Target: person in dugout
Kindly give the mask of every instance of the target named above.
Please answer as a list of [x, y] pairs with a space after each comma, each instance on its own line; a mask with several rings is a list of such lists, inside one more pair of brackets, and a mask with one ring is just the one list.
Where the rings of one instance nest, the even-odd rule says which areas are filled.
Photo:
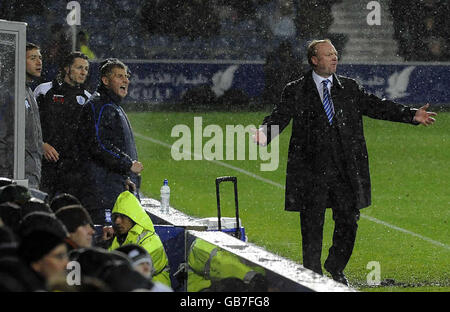
[[130, 244], [135, 244], [144, 248], [149, 253], [153, 266], [152, 281], [161, 283], [171, 287], [170, 273], [170, 269], [167, 255], [159, 236], [155, 231], [152, 221], [141, 205], [136, 197], [130, 191], [124, 191], [119, 196], [113, 208], [112, 213], [114, 236], [112, 243], [108, 250], [115, 250], [120, 247]]

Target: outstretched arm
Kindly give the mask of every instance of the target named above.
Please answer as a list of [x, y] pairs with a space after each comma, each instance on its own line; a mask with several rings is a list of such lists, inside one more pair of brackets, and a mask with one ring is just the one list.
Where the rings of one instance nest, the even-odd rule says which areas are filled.
[[431, 116], [436, 116], [437, 114], [433, 112], [427, 112], [427, 108], [428, 109], [430, 105], [429, 103], [419, 108], [416, 112], [413, 120], [425, 126], [432, 125], [435, 121], [435, 119]]

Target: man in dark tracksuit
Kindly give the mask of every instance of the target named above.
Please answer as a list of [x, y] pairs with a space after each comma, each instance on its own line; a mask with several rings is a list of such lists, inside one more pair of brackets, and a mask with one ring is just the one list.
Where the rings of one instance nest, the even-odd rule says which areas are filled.
[[371, 193], [368, 156], [363, 130], [363, 115], [378, 119], [414, 124], [432, 125], [435, 113], [426, 111], [428, 104], [416, 110], [392, 101], [380, 99], [368, 93], [352, 79], [335, 75], [338, 59], [336, 50], [329, 40], [315, 40], [308, 46], [308, 60], [313, 69], [299, 79], [287, 84], [283, 92], [281, 100], [274, 108], [271, 114], [264, 119], [262, 128], [255, 133], [255, 140], [260, 144], [266, 145], [278, 134], [270, 131], [272, 126], [278, 126], [280, 133], [293, 119], [292, 134], [289, 148], [286, 178], [285, 211], [300, 211], [303, 260], [303, 266], [322, 275], [321, 257], [324, 219], [326, 207], [332, 209], [335, 226], [332, 245], [324, 266], [334, 280], [347, 284], [347, 280], [343, 272], [351, 256], [356, 238], [357, 224], [360, 215], [359, 210], [371, 204]]
[[138, 161], [137, 152], [131, 127], [128, 119], [120, 104], [123, 98], [127, 95], [129, 82], [129, 75], [127, 66], [117, 59], [109, 59], [100, 64], [100, 73], [101, 79], [99, 87], [93, 96], [83, 108], [80, 119], [81, 120], [78, 135], [81, 139], [79, 143], [80, 157], [80, 170], [83, 175], [85, 183], [77, 197], [88, 210], [95, 224], [111, 225], [111, 211], [119, 194], [126, 190], [125, 184], [128, 177], [136, 185], [136, 195], [139, 195], [140, 179], [139, 173], [143, 170], [142, 164]]
[[38, 86], [34, 91], [39, 107], [44, 145], [44, 156], [42, 162], [42, 176], [40, 189], [48, 193], [50, 199], [61, 193], [67, 193], [71, 194], [76, 192], [75, 188], [81, 183], [74, 174], [76, 171], [71, 169], [78, 156], [76, 149], [78, 122], [80, 114], [83, 106], [90, 97], [90, 93], [83, 88], [83, 85], [86, 81], [89, 69], [89, 65], [88, 58], [80, 52], [73, 52], [66, 56], [61, 68], [60, 76], [53, 81], [44, 83]]

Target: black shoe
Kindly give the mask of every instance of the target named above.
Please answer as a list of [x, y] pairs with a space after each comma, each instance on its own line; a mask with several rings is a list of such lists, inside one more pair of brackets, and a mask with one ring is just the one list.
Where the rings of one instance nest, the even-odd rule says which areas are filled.
[[348, 281], [344, 273], [342, 272], [337, 273], [333, 272], [330, 272], [331, 275], [333, 280], [337, 282], [341, 283], [347, 286], [349, 285]]

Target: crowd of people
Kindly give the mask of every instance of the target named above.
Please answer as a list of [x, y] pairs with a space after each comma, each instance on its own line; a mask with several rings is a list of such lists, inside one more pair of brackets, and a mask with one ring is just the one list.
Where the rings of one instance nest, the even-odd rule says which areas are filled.
[[[97, 0], [93, 1], [78, 1], [82, 10], [81, 23], [76, 30], [82, 33], [76, 47], [82, 52], [82, 47], [89, 47], [96, 57], [102, 58], [112, 51], [116, 57], [129, 59], [162, 57], [179, 58], [191, 56], [233, 58], [243, 59], [252, 58], [264, 59], [265, 54], [276, 49], [281, 41], [288, 40], [294, 45], [299, 47], [298, 52], [303, 51], [302, 43], [312, 37], [324, 37], [333, 21], [331, 7], [340, 0], [327, 1], [321, 0], [265, 0], [261, 1], [249, 0], [242, 1], [230, 0], [196, 1], [166, 0], [148, 0], [138, 3], [128, 0], [116, 1]], [[33, 27], [28, 34], [30, 41], [42, 42], [43, 34], [50, 34], [55, 38], [60, 35], [62, 27], [68, 38], [61, 46], [71, 45], [72, 28], [63, 23], [68, 12], [65, 5], [57, 1], [37, 1], [31, 6], [20, 0], [11, 0], [0, 3], [0, 17], [8, 20], [25, 21]], [[120, 41], [127, 41], [127, 49], [121, 49]], [[51, 43], [53, 49], [60, 45]], [[159, 47], [155, 47], [152, 43], [158, 43]], [[111, 21], [121, 20], [119, 24]]]
[[[118, 59], [109, 58], [100, 65], [100, 80], [96, 92], [92, 95], [83, 87], [90, 69], [88, 57], [80, 52], [70, 52], [62, 58], [58, 75], [51, 81], [40, 84], [32, 91], [31, 86], [32, 81], [40, 77], [44, 66], [40, 46], [28, 42], [26, 47], [25, 156], [25, 178], [28, 182], [28, 187], [16, 184], [13, 179], [14, 147], [13, 118], [9, 118], [14, 108], [13, 101], [2, 102], [1, 113], [0, 150], [5, 157], [0, 160], [0, 173], [2, 184], [0, 191], [0, 213], [1, 227], [0, 254], [0, 289], [8, 291], [27, 291], [50, 290], [74, 291], [87, 289], [122, 291], [130, 290], [171, 291], [168, 257], [150, 218], [141, 205], [139, 198], [140, 176], [143, 166], [139, 161], [130, 124], [120, 102], [127, 94], [130, 74], [127, 66]], [[75, 260], [80, 266], [78, 282], [68, 283], [67, 264]]]
[[[33, 197], [30, 189], [17, 184], [11, 179], [0, 178], [0, 291], [18, 292], [43, 291], [53, 291], [76, 292], [133, 291], [172, 292], [167, 269], [167, 258], [158, 236], [155, 232], [150, 219], [131, 192], [126, 191], [122, 193], [113, 213], [113, 219], [127, 220], [130, 224], [126, 227], [118, 221], [114, 224], [114, 228], [95, 225], [88, 212], [76, 197], [66, 193], [60, 194], [48, 202]], [[142, 223], [147, 231], [145, 239], [136, 240], [136, 230], [141, 228]], [[73, 261], [77, 263], [72, 271], [70, 264]], [[135, 216], [142, 218], [134, 223]]]
[[450, 25], [447, 17], [450, 13], [450, 5], [448, 1], [434, 0], [425, 0], [408, 3], [401, 1], [390, 1], [390, 10], [393, 17], [395, 38], [399, 44], [399, 54], [407, 61], [450, 61], [450, 55], [449, 51], [450, 43]]
[[[253, 45], [253, 50], [262, 50], [261, 59], [278, 47], [281, 41], [289, 41], [294, 47], [299, 44], [295, 51], [299, 53], [304, 50], [301, 43], [313, 38], [329, 38], [329, 29], [333, 22], [332, 6], [343, 0], [265, 0], [261, 1], [249, 0], [242, 1], [230, 0], [198, 1], [164, 0], [147, 0], [138, 4], [128, 0], [117, 1], [98, 0], [86, 2], [79, 1], [83, 11], [82, 23], [78, 28], [80, 32], [77, 49], [85, 52], [91, 57], [104, 57], [104, 44], [108, 44], [118, 57], [128, 58], [139, 57], [144, 58], [159, 57], [155, 47], [146, 47], [150, 42], [156, 42], [160, 38], [164, 57], [183, 57], [183, 53], [189, 52], [178, 48], [185, 42], [190, 43], [189, 47], [194, 50], [197, 43], [199, 56], [209, 56], [220, 55], [227, 58], [227, 53], [239, 53], [232, 56], [245, 59], [248, 53], [246, 45]], [[399, 43], [399, 54], [407, 61], [448, 61], [450, 57], [448, 52], [449, 38], [447, 17], [450, 7], [446, 0], [424, 0], [411, 3], [399, 1], [388, 1], [389, 6], [394, 22], [394, 37]], [[32, 4], [19, 0], [8, 0], [0, 4], [0, 18], [26, 21], [35, 28], [29, 34], [32, 40], [38, 40], [42, 34], [49, 33], [61, 39], [62, 19], [56, 16], [67, 16], [67, 8], [56, 1], [36, 1]], [[121, 50], [117, 43], [119, 38], [117, 26], [110, 21], [121, 19], [120, 33], [129, 41], [127, 49]], [[72, 44], [66, 40], [64, 44], [49, 44], [54, 48]], [[224, 48], [223, 43], [231, 45], [230, 49], [220, 53]], [[67, 36], [71, 31], [68, 26], [64, 28]], [[108, 16], [97, 13], [108, 11]], [[166, 38], [174, 38], [174, 42], [167, 41]], [[155, 41], [146, 39], [155, 37]]]

